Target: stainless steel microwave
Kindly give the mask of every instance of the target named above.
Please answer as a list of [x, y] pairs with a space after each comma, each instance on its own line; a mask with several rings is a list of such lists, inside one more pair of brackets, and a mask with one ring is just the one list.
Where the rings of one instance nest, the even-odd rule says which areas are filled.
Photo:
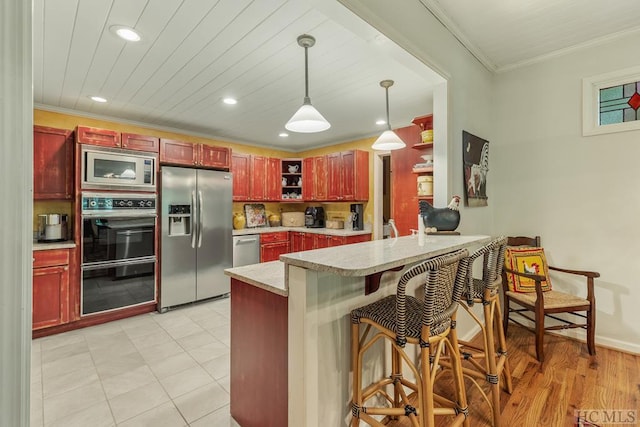
[[124, 190], [129, 189], [139, 191], [156, 191], [156, 168], [157, 156], [152, 153], [144, 153], [118, 149], [102, 148], [85, 145], [81, 145], [82, 166], [82, 189], [111, 189]]

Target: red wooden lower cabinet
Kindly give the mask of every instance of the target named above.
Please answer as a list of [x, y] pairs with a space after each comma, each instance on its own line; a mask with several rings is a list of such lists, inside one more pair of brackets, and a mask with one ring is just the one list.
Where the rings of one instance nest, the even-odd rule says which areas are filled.
[[314, 234], [311, 233], [292, 231], [289, 232], [290, 236], [290, 243], [289, 252], [297, 252], [315, 249], [314, 244]]
[[346, 241], [345, 244], [351, 244], [355, 243], [366, 242], [371, 240], [371, 234], [364, 234], [360, 235], [350, 236], [346, 237]]
[[69, 269], [70, 257], [68, 248], [55, 250], [34, 251], [33, 273], [32, 320], [32, 329], [34, 330], [63, 324], [69, 322], [69, 305], [70, 301], [69, 294]]
[[231, 324], [230, 407], [232, 416], [242, 427], [287, 427], [288, 420], [288, 298], [231, 278]]
[[260, 234], [260, 262], [266, 262], [278, 260], [280, 255], [283, 254], [289, 253], [289, 240], [288, 231], [280, 232], [266, 233]]

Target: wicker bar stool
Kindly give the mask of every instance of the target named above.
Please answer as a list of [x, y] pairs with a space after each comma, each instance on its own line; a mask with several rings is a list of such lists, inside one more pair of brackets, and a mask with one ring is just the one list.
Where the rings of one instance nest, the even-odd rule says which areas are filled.
[[[407, 417], [412, 426], [421, 427], [434, 426], [434, 415], [449, 415], [454, 418], [452, 425], [468, 425], [466, 396], [459, 357], [454, 358], [453, 366], [455, 395], [452, 400], [433, 392], [435, 373], [439, 368], [440, 355], [445, 351], [450, 354], [458, 354], [458, 348], [449, 341], [449, 334], [465, 281], [468, 259], [468, 251], [464, 249], [427, 260], [410, 268], [400, 278], [395, 295], [391, 295], [373, 303], [353, 310], [351, 314], [351, 352], [353, 377], [352, 394], [352, 427], [359, 426], [361, 420], [372, 426], [382, 426], [391, 420]], [[363, 355], [375, 344], [380, 341], [389, 343], [391, 350], [391, 374], [378, 380], [363, 388], [362, 383]], [[411, 279], [420, 276], [424, 296], [420, 299], [406, 295], [406, 286]], [[419, 355], [419, 361], [415, 363], [405, 350], [406, 343], [415, 345]], [[408, 367], [410, 378], [403, 375], [403, 367]], [[362, 338], [360, 333], [362, 324], [366, 325]], [[372, 327], [376, 333], [369, 338]]]
[[[480, 327], [483, 335], [483, 345], [479, 347], [464, 341], [458, 341], [455, 329], [451, 338], [460, 345], [460, 354], [463, 360], [463, 371], [464, 375], [475, 379], [486, 380], [490, 387], [491, 395], [491, 402], [480, 386], [476, 384], [492, 409], [493, 426], [500, 427], [500, 376], [502, 376], [502, 385], [508, 393], [512, 393], [512, 383], [502, 319], [499, 291], [502, 280], [502, 272], [507, 241], [506, 237], [501, 236], [475, 251], [469, 258], [467, 281], [461, 300], [463, 308]], [[473, 278], [473, 264], [477, 259], [482, 259], [482, 279]], [[471, 309], [474, 303], [483, 303], [483, 319], [479, 318]]]

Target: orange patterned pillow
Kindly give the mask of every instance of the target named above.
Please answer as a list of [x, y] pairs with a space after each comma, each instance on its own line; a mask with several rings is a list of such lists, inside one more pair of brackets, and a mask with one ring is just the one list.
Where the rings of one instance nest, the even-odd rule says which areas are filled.
[[[541, 283], [543, 292], [551, 290], [551, 284], [549, 276], [548, 267], [543, 248], [535, 247], [507, 247], [505, 254], [505, 267], [515, 271], [546, 276], [547, 279]], [[506, 272], [508, 291], [525, 293], [526, 292], [535, 292], [535, 281], [530, 279]]]

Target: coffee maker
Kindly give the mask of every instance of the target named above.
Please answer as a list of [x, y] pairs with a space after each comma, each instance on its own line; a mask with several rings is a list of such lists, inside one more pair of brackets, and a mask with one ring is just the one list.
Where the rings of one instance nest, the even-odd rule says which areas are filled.
[[307, 207], [305, 211], [305, 226], [308, 228], [325, 228], [325, 213], [323, 207]]
[[351, 204], [350, 206], [352, 225], [352, 230], [364, 230], [363, 221], [363, 204]]

